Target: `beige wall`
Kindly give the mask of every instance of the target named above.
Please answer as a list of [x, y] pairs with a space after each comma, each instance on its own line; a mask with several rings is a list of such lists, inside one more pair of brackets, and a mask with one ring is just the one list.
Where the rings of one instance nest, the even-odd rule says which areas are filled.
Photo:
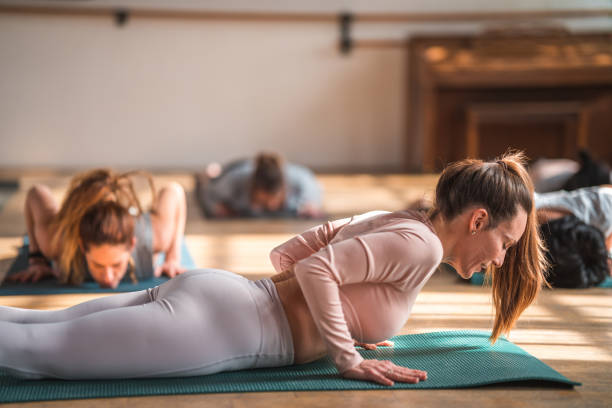
[[[207, 162], [249, 155], [260, 149], [273, 149], [285, 154], [289, 159], [319, 168], [401, 169], [404, 162], [406, 67], [406, 54], [401, 48], [363, 48], [344, 58], [337, 51], [338, 26], [331, 23], [276, 23], [193, 20], [133, 19], [123, 28], [116, 27], [109, 18], [20, 15], [0, 14], [0, 167], [26, 166], [79, 167], [106, 165], [122, 167], [175, 168], [196, 168]], [[355, 28], [356, 35], [367, 35], [370, 28], [375, 36], [404, 38], [408, 31], [436, 30], [432, 25], [407, 27], [403, 25], [392, 30], [388, 27]], [[458, 24], [452, 27], [437, 24], [438, 30], [477, 30], [478, 25]]]
[[363, 50], [345, 59], [336, 52], [336, 26], [327, 24], [192, 22], [151, 20], [134, 20], [119, 30], [109, 20], [98, 18], [21, 17], [0, 16], [0, 95], [0, 164], [7, 165], [85, 166], [98, 165], [173, 167], [192, 167], [209, 161], [247, 155], [259, 149], [276, 149], [292, 159], [314, 166], [399, 166], [402, 161], [404, 66], [404, 53], [398, 49]]

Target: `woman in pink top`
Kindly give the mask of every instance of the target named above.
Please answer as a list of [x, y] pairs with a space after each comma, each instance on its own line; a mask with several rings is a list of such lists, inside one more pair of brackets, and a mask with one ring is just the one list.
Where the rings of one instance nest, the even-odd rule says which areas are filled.
[[511, 328], [523, 310], [532, 302], [544, 282], [544, 259], [536, 226], [532, 184], [525, 170], [522, 154], [511, 154], [492, 162], [467, 160], [450, 165], [442, 174], [438, 183], [434, 209], [427, 215], [414, 212], [375, 212], [327, 223], [307, 231], [274, 249], [270, 256], [277, 273], [272, 278], [252, 281], [226, 271], [206, 269], [187, 272], [153, 289], [101, 298], [59, 311], [35, 311], [0, 306], [0, 366], [17, 376], [29, 378], [54, 377], [68, 379], [154, 377], [200, 375], [232, 370], [304, 363], [329, 354], [342, 376], [390, 385], [395, 381], [415, 383], [427, 379], [426, 372], [396, 365], [389, 361], [364, 360], [354, 347], [353, 339], [363, 343], [376, 343], [393, 336], [403, 327], [419, 292], [441, 262], [449, 263], [464, 279], [483, 269], [492, 270], [493, 299], [497, 311], [491, 340]]

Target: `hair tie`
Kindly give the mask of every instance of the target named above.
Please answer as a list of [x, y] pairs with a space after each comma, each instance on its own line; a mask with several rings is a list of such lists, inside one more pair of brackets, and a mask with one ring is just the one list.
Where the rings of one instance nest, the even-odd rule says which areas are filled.
[[500, 165], [503, 169], [503, 170], [508, 171], [508, 167], [506, 163], [502, 160], [497, 160], [496, 163]]

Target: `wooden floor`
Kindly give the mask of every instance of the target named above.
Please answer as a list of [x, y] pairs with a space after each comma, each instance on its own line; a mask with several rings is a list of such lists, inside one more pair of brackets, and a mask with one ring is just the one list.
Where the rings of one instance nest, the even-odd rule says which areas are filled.
[[[5, 406], [68, 407], [116, 407], [129, 405], [133, 408], [171, 405], [175, 407], [272, 407], [301, 406], [310, 408], [324, 406], [444, 407], [448, 405], [478, 407], [609, 407], [612, 403], [612, 289], [597, 289], [583, 290], [545, 290], [535, 305], [529, 308], [509, 338], [515, 343], [571, 379], [584, 384], [572, 390], [541, 387], [499, 386], [458, 390], [409, 390], [259, 393], [187, 395], [45, 402], [22, 404], [9, 404]], [[193, 186], [191, 178], [185, 174], [165, 174], [155, 176], [158, 186], [171, 179], [179, 181], [188, 192], [188, 220], [186, 228], [186, 242], [198, 266], [223, 268], [255, 279], [273, 273], [266, 254], [272, 247], [316, 223], [312, 221], [294, 221], [270, 220], [210, 222], [201, 218], [192, 194]], [[424, 288], [402, 333], [460, 329], [490, 329], [492, 320], [489, 290], [460, 282], [455, 277], [439, 271]], [[370, 175], [344, 176], [324, 175], [321, 179], [326, 194], [325, 209], [334, 218], [375, 209], [395, 210], [402, 208], [413, 199], [431, 195], [436, 176], [374, 176]], [[0, 277], [4, 273], [25, 229], [22, 212], [25, 190], [34, 183], [43, 182], [52, 186], [55, 194], [61, 199], [70, 174], [4, 174], [0, 172], [0, 178], [19, 177], [20, 189], [8, 199], [0, 213]], [[0, 304], [27, 308], [48, 309], [66, 307], [101, 295], [0, 296]]]

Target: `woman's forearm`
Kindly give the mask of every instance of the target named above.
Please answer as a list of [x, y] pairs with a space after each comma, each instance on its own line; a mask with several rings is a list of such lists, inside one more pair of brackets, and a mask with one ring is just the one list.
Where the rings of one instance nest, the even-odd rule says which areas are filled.
[[346, 218], [325, 223], [314, 227], [292, 238], [284, 243], [279, 245], [272, 250], [269, 256], [273, 266], [278, 273], [288, 270], [298, 261], [311, 255], [327, 245], [334, 237], [340, 228], [350, 222], [350, 218]]
[[29, 252], [32, 253], [40, 251], [37, 238], [35, 232], [35, 224], [34, 217], [32, 213], [32, 201], [31, 194], [32, 190], [30, 190], [27, 195], [24, 207], [24, 213], [26, 224], [28, 236], [29, 244]]
[[29, 242], [29, 253], [42, 252], [45, 257], [52, 259], [56, 257], [56, 251], [52, 247], [52, 231], [50, 231], [50, 224], [53, 218], [58, 212], [58, 206], [53, 197], [49, 188], [43, 185], [35, 185], [28, 190], [25, 202], [24, 210]]
[[186, 219], [186, 203], [184, 189], [177, 183], [173, 183], [161, 190], [158, 204], [155, 209], [157, 213], [155, 219], [156, 238], [154, 241], [154, 252], [164, 252], [166, 256], [166, 260], [180, 260], [180, 255], [181, 241], [183, 237]]

